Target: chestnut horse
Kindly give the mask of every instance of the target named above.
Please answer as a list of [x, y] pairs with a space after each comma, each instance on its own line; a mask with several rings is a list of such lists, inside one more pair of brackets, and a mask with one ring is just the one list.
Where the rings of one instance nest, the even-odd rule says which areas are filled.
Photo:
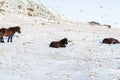
[[49, 46], [50, 47], [58, 48], [61, 47], [66, 47], [67, 43], [68, 45], [68, 40], [69, 39], [65, 38], [59, 41], [52, 41]]
[[11, 43], [12, 42], [12, 38], [13, 36], [16, 32], [21, 33], [20, 28], [19, 26], [14, 26], [16, 27], [9, 27], [8, 29], [4, 28], [1, 28], [0, 31], [0, 36], [1, 42], [4, 42], [3, 37], [4, 36], [8, 36], [8, 38], [7, 42], [9, 42], [9, 39]]
[[102, 42], [102, 43], [109, 44], [113, 44], [120, 43], [117, 39], [113, 38], [105, 38]]

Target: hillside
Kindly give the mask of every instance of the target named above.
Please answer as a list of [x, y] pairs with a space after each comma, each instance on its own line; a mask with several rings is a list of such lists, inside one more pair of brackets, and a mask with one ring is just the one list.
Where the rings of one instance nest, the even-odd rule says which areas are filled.
[[[44, 25], [40, 23], [43, 23], [42, 19], [29, 17], [21, 16], [13, 15], [15, 16], [1, 16], [0, 25], [3, 25], [0, 27], [7, 27], [16, 25], [20, 25], [22, 22], [21, 29], [22, 34], [15, 34], [13, 38], [13, 43], [8, 43], [6, 42], [2, 44], [0, 44], [0, 80], [119, 80], [120, 78], [120, 53], [119, 55], [120, 45], [118, 44], [114, 45], [110, 45], [102, 44], [101, 46], [101, 41], [106, 37], [112, 37], [116, 38], [120, 41], [120, 30], [118, 29], [111, 29], [92, 26], [86, 24], [80, 23], [78, 24], [67, 21], [62, 21], [58, 24], [53, 23], [51, 24], [46, 21], [44, 21]], [[58, 40], [59, 40], [65, 37], [68, 38], [70, 42], [69, 43], [66, 48], [50, 48], [49, 45], [51, 41]], [[4, 37], [5, 41], [8, 40], [6, 39], [8, 38]]]
[[61, 18], [61, 16], [52, 9], [48, 7], [41, 2], [41, 0], [0, 0], [0, 14], [3, 15], [7, 14], [12, 15], [12, 14], [23, 15], [35, 17], [40, 17], [41, 18], [53, 20], [57, 20]]
[[[5, 27], [5, 28], [15, 26], [20, 26], [21, 28], [21, 34], [16, 33], [13, 37], [13, 42], [11, 43], [7, 43], [7, 37], [4, 37], [5, 43], [0, 43], [0, 80], [120, 80], [120, 44], [110, 45], [101, 43], [104, 38], [108, 37], [112, 37], [118, 39], [120, 42], [120, 29], [112, 28], [108, 28], [102, 27], [98, 25], [92, 25], [79, 22], [75, 22], [67, 20], [62, 20], [60, 15], [51, 9], [41, 3], [41, 1], [37, 0], [0, 0], [0, 28]], [[66, 48], [50, 48], [49, 45], [52, 41], [56, 41], [61, 39], [64, 38], [68, 38], [69, 42]]]

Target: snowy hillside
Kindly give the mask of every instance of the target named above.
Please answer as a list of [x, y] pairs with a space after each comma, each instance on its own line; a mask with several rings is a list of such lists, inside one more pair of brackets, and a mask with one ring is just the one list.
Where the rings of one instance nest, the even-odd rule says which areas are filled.
[[[11, 43], [7, 43], [7, 37], [4, 37], [5, 43], [0, 43], [0, 80], [120, 80], [120, 44], [110, 45], [105, 44], [101, 44], [102, 40], [107, 37], [111, 37], [116, 38], [120, 41], [120, 29], [109, 28], [105, 28], [98, 25], [93, 25], [77, 22], [75, 22], [67, 20], [62, 20], [60, 15], [50, 8], [49, 8], [43, 4], [40, 0], [0, 0], [0, 28], [5, 27], [5, 28], [13, 26], [20, 26], [21, 28], [21, 34], [16, 33], [13, 37], [13, 42]], [[66, 48], [50, 48], [49, 45], [52, 41], [59, 40], [63, 38], [68, 38], [69, 42]]]
[[47, 19], [57, 20], [61, 18], [61, 16], [53, 10], [50, 8], [44, 5], [41, 1], [42, 0], [0, 0], [0, 14], [4, 15], [7, 14], [12, 15], [10, 14], [15, 14], [20, 15], [18, 14], [22, 15], [21, 14], [23, 15], [32, 16], [36, 17], [35, 16]]
[[[21, 27], [21, 34], [16, 34], [13, 38], [13, 43], [9, 43], [5, 42], [0, 44], [0, 80], [120, 80], [120, 44], [112, 45], [101, 44], [101, 41], [106, 37], [112, 37], [116, 38], [120, 41], [120, 30], [118, 29], [111, 29], [92, 26], [86, 24], [80, 23], [80, 24], [67, 21], [62, 21], [59, 23], [54, 24], [50, 22], [48, 24], [48, 21], [43, 21], [40, 19], [36, 17], [36, 18], [21, 16], [14, 15], [12, 16], [1, 16], [0, 21], [0, 27], [7, 27], [11, 26], [20, 25]], [[65, 37], [68, 38], [70, 42], [69, 43], [66, 48], [57, 48], [59, 49], [51, 48], [49, 46], [50, 42], [54, 40], [59, 40]], [[7, 40], [6, 36], [4, 39]], [[42, 23], [44, 22], [44, 26]]]

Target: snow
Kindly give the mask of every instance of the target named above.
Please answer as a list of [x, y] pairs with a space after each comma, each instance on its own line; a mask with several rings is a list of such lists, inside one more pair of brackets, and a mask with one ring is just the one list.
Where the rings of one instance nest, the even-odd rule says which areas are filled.
[[120, 24], [119, 25], [120, 19], [119, 19], [120, 17], [119, 16], [120, 12], [118, 11], [120, 6], [120, 1], [118, 0], [91, 0], [93, 1], [89, 0], [67, 0], [61, 1], [63, 0], [40, 0], [43, 2], [57, 11], [64, 15], [64, 17], [66, 17], [68, 19], [75, 20], [73, 21], [87, 22], [94, 21], [92, 20], [99, 22], [101, 24], [107, 24], [112, 26], [113, 27], [120, 28], [119, 26]]
[[[112, 37], [116, 38], [120, 41], [120, 30], [118, 29], [113, 28], [113, 29], [92, 26], [87, 24], [81, 23], [77, 23], [69, 21], [62, 21], [62, 19], [58, 25], [56, 21], [53, 25], [50, 21], [35, 17], [28, 17], [17, 15], [14, 15], [10, 16], [1, 16], [0, 23], [1, 27], [8, 27], [13, 26], [20, 25], [22, 34], [15, 34], [13, 39], [13, 43], [9, 43], [5, 42], [0, 44], [0, 80], [119, 80], [120, 78], [120, 55], [119, 53], [120, 45], [118, 44], [113, 45], [101, 44], [101, 41], [106, 37]], [[49, 45], [51, 41], [59, 40], [65, 37], [69, 39], [69, 43], [66, 48], [50, 48]], [[5, 41], [8, 40], [6, 39], [8, 38], [4, 37]], [[44, 25], [40, 24], [44, 22]]]
[[[1, 14], [0, 15], [0, 28], [4, 27], [7, 28], [13, 26], [20, 26], [21, 28], [21, 34], [16, 33], [13, 37], [13, 42], [11, 43], [7, 43], [7, 37], [4, 37], [5, 43], [1, 43], [0, 46], [0, 80], [120, 80], [120, 49], [120, 45], [118, 44], [113, 45], [103, 44], [101, 43], [104, 38], [108, 37], [112, 37], [117, 39], [120, 40], [120, 29], [114, 28], [107, 28], [100, 26], [95, 26], [85, 23], [77, 22], [66, 20], [62, 20], [51, 8], [47, 8], [47, 6], [41, 6], [43, 7], [40, 11], [45, 17], [39, 15], [33, 16], [25, 16], [27, 15], [21, 12], [27, 12], [26, 9], [27, 5], [30, 5], [28, 0], [21, 0], [25, 3], [23, 5], [20, 0], [0, 0], [3, 1], [7, 1], [8, 3], [1, 8], [6, 10]], [[53, 41], [61, 40], [63, 38], [68, 38], [69, 42], [66, 48], [54, 48], [48, 47], [52, 40]], [[20, 4], [25, 7], [21, 10], [20, 9], [21, 14], [17, 13], [19, 12], [14, 5], [15, 4]], [[34, 0], [35, 5], [36, 4], [38, 0]], [[50, 13], [44, 13], [44, 9], [48, 12]], [[14, 6], [11, 6], [10, 7], [11, 3]], [[13, 12], [17, 12], [14, 15]], [[38, 3], [42, 5], [44, 4]], [[10, 6], [7, 8], [6, 6]]]
[[21, 15], [31, 16], [44, 18], [54, 20], [61, 19], [60, 15], [52, 9], [48, 7], [44, 4], [40, 1], [42, 0], [0, 0], [0, 14], [5, 15], [6, 14], [11, 15], [15, 14], [16, 15], [21, 14], [19, 15], [23, 14]]

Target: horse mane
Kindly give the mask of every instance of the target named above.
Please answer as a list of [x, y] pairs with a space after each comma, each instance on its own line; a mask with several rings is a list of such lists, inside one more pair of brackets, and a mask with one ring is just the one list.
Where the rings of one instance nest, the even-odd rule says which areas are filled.
[[7, 28], [10, 29], [15, 32], [16, 30], [20, 30], [20, 27], [18, 26], [13, 26], [15, 27], [11, 27]]
[[20, 29], [20, 26], [15, 26], [13, 27], [9, 27], [9, 29]]
[[64, 44], [69, 44], [67, 43], [68, 39], [66, 38], [63, 39], [59, 41], [62, 42]]

